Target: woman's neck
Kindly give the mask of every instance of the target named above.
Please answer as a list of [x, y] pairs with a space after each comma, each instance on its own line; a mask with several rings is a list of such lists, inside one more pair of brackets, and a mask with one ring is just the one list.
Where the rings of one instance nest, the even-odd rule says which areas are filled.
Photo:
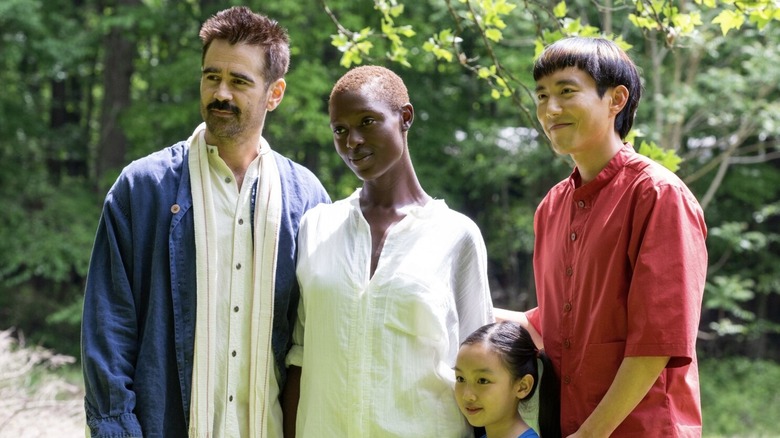
[[413, 205], [425, 205], [431, 198], [423, 189], [415, 175], [412, 173], [410, 177], [391, 180], [386, 179], [381, 181], [376, 180], [368, 181], [364, 181], [360, 196], [360, 203], [362, 208], [376, 208], [400, 210]]

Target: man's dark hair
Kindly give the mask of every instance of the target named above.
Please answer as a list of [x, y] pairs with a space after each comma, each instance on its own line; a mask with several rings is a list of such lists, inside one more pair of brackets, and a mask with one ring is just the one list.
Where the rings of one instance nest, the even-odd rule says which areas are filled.
[[576, 67], [586, 72], [596, 81], [598, 95], [602, 98], [607, 89], [622, 85], [628, 89], [629, 95], [627, 103], [621, 112], [615, 118], [615, 131], [619, 134], [621, 139], [625, 138], [631, 129], [642, 92], [641, 80], [637, 67], [627, 54], [615, 43], [607, 39], [601, 38], [570, 37], [559, 40], [547, 47], [535, 62], [533, 69], [533, 76], [536, 81], [557, 71], [570, 67]]
[[254, 13], [248, 7], [233, 7], [219, 12], [207, 20], [200, 29], [199, 36], [203, 43], [202, 54], [202, 62], [211, 43], [216, 39], [226, 40], [232, 45], [239, 43], [259, 46], [264, 49], [264, 78], [268, 84], [284, 77], [288, 69], [290, 60], [289, 39], [286, 29], [280, 26], [278, 22], [263, 15]]

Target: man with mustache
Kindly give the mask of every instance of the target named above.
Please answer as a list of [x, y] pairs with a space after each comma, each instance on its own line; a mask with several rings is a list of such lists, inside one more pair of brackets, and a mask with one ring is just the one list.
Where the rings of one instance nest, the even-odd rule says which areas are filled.
[[330, 199], [313, 173], [272, 150], [262, 134], [266, 114], [280, 105], [286, 88], [285, 75], [289, 64], [288, 34], [277, 22], [241, 6], [218, 12], [202, 25], [201, 123], [188, 139], [133, 162], [123, 170], [106, 197], [95, 240], [86, 286], [82, 333], [82, 358], [86, 391], [86, 420], [92, 437], [202, 437], [282, 437], [282, 414], [278, 395], [286, 377], [284, 361], [289, 345], [299, 295], [295, 275], [296, 241], [300, 217], [310, 208]]

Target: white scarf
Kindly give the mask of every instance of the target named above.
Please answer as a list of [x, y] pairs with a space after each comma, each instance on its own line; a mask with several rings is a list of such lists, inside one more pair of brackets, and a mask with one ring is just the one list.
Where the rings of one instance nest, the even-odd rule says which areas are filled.
[[[190, 146], [189, 161], [190, 177], [193, 202], [196, 258], [197, 298], [195, 340], [191, 401], [189, 436], [193, 438], [207, 438], [213, 436], [214, 418], [214, 382], [216, 378], [215, 354], [217, 342], [223, 341], [216, 338], [217, 277], [217, 241], [215, 212], [209, 179], [209, 168], [205, 135], [206, 127], [204, 122], [197, 127], [188, 141]], [[282, 205], [281, 194], [281, 181], [275, 159], [267, 142], [261, 138], [260, 146], [259, 177], [255, 203], [254, 222], [254, 270], [252, 285], [253, 301], [250, 326], [250, 366], [249, 427], [250, 437], [264, 438], [268, 435], [268, 420], [273, 401], [269, 400], [270, 373], [274, 372], [274, 360], [271, 340], [272, 336], [275, 281], [278, 241]]]

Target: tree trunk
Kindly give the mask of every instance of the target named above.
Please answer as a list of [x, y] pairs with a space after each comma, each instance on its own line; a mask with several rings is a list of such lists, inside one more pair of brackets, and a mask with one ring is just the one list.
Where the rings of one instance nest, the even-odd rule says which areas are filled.
[[[122, 113], [130, 104], [131, 77], [133, 73], [133, 64], [135, 57], [135, 42], [127, 37], [133, 33], [125, 28], [113, 27], [105, 37], [104, 44], [103, 95], [100, 119], [100, 133], [97, 151], [96, 177], [99, 185], [108, 171], [119, 167], [125, 163], [125, 154], [127, 150], [127, 139], [120, 123], [120, 117]], [[119, 0], [116, 6], [120, 7], [131, 7], [140, 5], [140, 0]]]

